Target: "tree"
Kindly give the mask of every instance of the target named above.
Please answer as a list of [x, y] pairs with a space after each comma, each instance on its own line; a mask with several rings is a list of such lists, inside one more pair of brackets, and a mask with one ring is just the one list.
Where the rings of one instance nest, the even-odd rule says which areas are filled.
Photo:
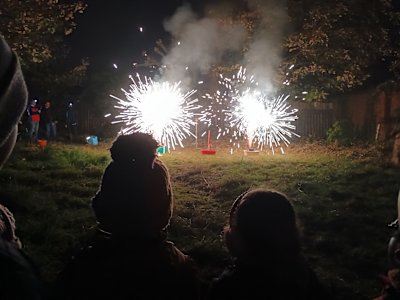
[[[305, 99], [311, 101], [323, 101], [330, 95], [345, 93], [370, 83], [377, 84], [390, 79], [400, 79], [400, 3], [396, 0], [338, 0], [334, 1], [316, 0], [288, 0], [286, 10], [289, 17], [288, 25], [282, 22], [283, 41], [281, 46], [282, 56], [281, 64], [275, 71], [274, 85], [287, 80], [292, 84], [280, 88], [290, 94], [298, 94], [306, 90]], [[264, 26], [264, 34], [274, 34], [276, 15], [272, 11], [274, 7], [274, 1], [255, 1], [245, 1], [254, 5], [242, 5], [232, 16], [215, 16], [220, 22], [222, 27], [240, 23], [247, 30], [248, 36], [247, 43], [242, 46], [242, 55], [238, 56], [237, 62], [230, 60], [228, 64], [222, 61], [213, 67], [216, 72], [234, 72], [241, 64], [241, 60], [248, 50], [249, 43], [261, 38], [269, 39], [269, 36], [260, 36], [259, 27]], [[266, 7], [273, 8], [268, 11]]]
[[284, 46], [287, 52], [282, 67], [286, 69], [291, 65], [295, 65], [290, 78], [293, 88], [308, 91], [308, 100], [324, 100], [328, 94], [333, 94], [346, 92], [363, 85], [370, 78], [374, 79], [374, 71], [385, 69], [379, 75], [386, 73], [395, 76], [399, 76], [399, 36], [399, 26], [400, 16], [399, 11], [395, 7], [395, 0], [372, 0], [368, 1], [356, 0], [341, 0], [333, 1], [311, 0], [306, 1], [292, 0], [289, 6], [294, 31], [289, 35]]
[[75, 19], [76, 14], [81, 13], [85, 10], [86, 6], [82, 1], [66, 3], [56, 0], [0, 0], [0, 30], [11, 46], [18, 54], [24, 69], [31, 67], [35, 64], [43, 63], [54, 58], [56, 51], [63, 50], [63, 37], [70, 34], [76, 26]]
[[53, 102], [55, 108], [62, 105], [62, 95], [67, 95], [75, 92], [84, 81], [89, 62], [85, 59], [77, 63], [67, 64], [66, 59], [70, 50], [64, 42], [64, 38], [73, 32], [77, 25], [75, 21], [77, 14], [83, 13], [87, 5], [81, 1], [71, 0], [60, 1], [56, 0], [0, 0], [0, 33], [5, 36], [11, 47], [19, 56], [22, 67], [29, 91], [35, 97], [61, 100]]
[[[275, 84], [287, 80], [292, 84], [281, 88], [290, 94], [297, 94], [304, 91], [308, 92], [304, 97], [310, 101], [323, 101], [329, 95], [347, 92], [371, 82], [378, 83], [390, 79], [400, 79], [400, 4], [393, 0], [372, 0], [367, 2], [360, 0], [338, 0], [334, 1], [314, 0], [288, 0], [286, 11], [289, 16], [289, 21], [283, 32], [284, 38], [281, 46], [282, 54], [282, 59], [280, 67], [276, 69]], [[250, 2], [257, 5], [241, 6], [234, 16], [219, 18], [223, 26], [239, 23], [247, 30], [249, 43], [257, 38], [270, 38], [267, 36], [256, 36], [259, 26], [274, 28], [274, 12], [266, 11], [265, 7], [273, 6], [274, 1], [259, 1], [255, 0]], [[219, 71], [232, 71], [240, 65], [239, 61], [229, 67], [222, 62], [214, 68]], [[244, 44], [243, 49], [243, 56], [248, 50], [248, 44]], [[273, 34], [274, 30], [264, 30], [265, 34]]]

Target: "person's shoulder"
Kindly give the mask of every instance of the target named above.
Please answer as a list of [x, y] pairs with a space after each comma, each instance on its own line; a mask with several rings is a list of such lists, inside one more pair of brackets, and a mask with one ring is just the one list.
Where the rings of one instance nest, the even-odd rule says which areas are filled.
[[5, 239], [0, 238], [0, 265], [5, 268], [8, 268], [5, 266], [13, 266], [19, 270], [28, 270], [34, 272], [36, 272], [34, 265], [30, 258], [20, 249], [17, 249], [14, 244], [4, 240]]
[[20, 262], [24, 260], [22, 254], [21, 256], [21, 252], [17, 249], [10, 243], [0, 238], [0, 260], [5, 260], [18, 262], [19, 260]]
[[186, 274], [189, 278], [198, 278], [199, 274], [199, 270], [197, 265], [193, 258], [191, 256], [184, 253], [179, 249], [171, 242], [169, 241], [165, 241], [164, 246], [167, 250], [169, 254], [171, 266], [177, 270], [182, 274]]
[[324, 284], [320, 280], [317, 274], [313, 269], [306, 261], [305, 257], [301, 257], [297, 264], [293, 265], [293, 275], [294, 275], [292, 284], [294, 289], [297, 290], [298, 294], [307, 299], [325, 299], [330, 300], [332, 298], [328, 290]]
[[79, 276], [83, 274], [89, 273], [98, 269], [102, 263], [106, 261], [106, 258], [112, 254], [112, 243], [105, 239], [101, 242], [99, 238], [95, 240], [90, 242], [86, 245], [77, 250], [74, 254], [69, 260], [64, 267], [63, 271], [61, 272], [62, 276], [74, 274], [73, 276]]
[[153, 168], [155, 170], [159, 171], [168, 172], [168, 169], [166, 165], [157, 157], [156, 157], [154, 161]]
[[[5, 296], [5, 299], [45, 299], [47, 295], [45, 284], [40, 275], [30, 258], [21, 250], [17, 249], [10, 243], [0, 238], [0, 280], [2, 288], [1, 295]], [[19, 289], [15, 289], [15, 287], [19, 287]]]
[[175, 246], [173, 242], [169, 241], [164, 241], [163, 243], [163, 247], [167, 250], [170, 256], [173, 263], [177, 265], [193, 264], [194, 263], [191, 257], [185, 254], [179, 249]]

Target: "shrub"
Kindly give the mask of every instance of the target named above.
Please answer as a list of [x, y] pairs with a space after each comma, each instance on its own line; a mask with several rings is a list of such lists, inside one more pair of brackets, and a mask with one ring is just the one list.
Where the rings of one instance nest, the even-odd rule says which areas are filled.
[[328, 129], [327, 134], [327, 142], [345, 146], [350, 144], [353, 137], [353, 127], [351, 122], [347, 120], [338, 120], [333, 124], [331, 128]]

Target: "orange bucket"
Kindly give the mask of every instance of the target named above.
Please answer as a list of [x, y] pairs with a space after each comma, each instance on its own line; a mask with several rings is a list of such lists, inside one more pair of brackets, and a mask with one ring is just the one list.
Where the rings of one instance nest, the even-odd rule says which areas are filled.
[[47, 145], [47, 140], [39, 139], [37, 142], [40, 148], [44, 149]]

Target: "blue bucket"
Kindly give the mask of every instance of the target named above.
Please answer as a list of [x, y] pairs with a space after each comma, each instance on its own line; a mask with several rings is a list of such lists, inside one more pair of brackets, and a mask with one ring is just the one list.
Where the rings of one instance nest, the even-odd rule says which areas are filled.
[[166, 153], [166, 146], [161, 146], [157, 148], [157, 153], [158, 155], [162, 155]]
[[88, 136], [86, 139], [87, 143], [91, 145], [98, 145], [98, 137], [96, 136]]

